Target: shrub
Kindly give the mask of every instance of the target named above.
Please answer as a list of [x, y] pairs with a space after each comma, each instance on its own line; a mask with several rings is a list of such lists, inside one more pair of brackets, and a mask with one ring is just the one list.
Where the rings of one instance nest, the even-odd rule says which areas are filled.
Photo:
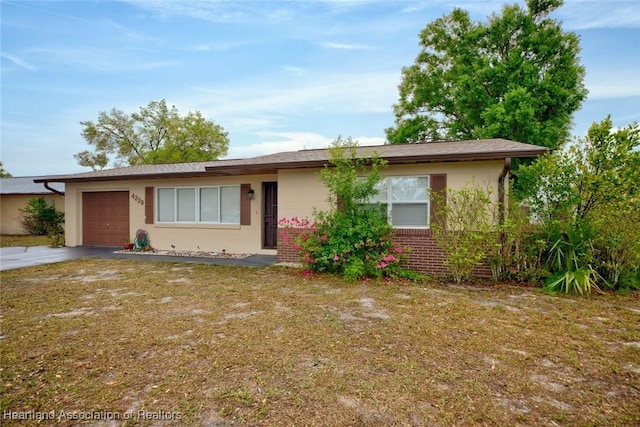
[[585, 138], [578, 138], [559, 150], [541, 157], [532, 164], [519, 169], [517, 175], [522, 189], [520, 197], [528, 202], [532, 208], [533, 217], [538, 220], [547, 234], [546, 265], [554, 276], [547, 282], [547, 288], [586, 293], [600, 288], [625, 289], [638, 285], [637, 273], [640, 262], [640, 230], [637, 225], [640, 220], [640, 188], [637, 184], [640, 180], [640, 127], [637, 122], [624, 128], [613, 129], [611, 118], [607, 118], [601, 122], [592, 124]]
[[457, 283], [470, 279], [473, 269], [481, 265], [484, 260], [492, 251], [496, 252], [499, 247], [496, 230], [492, 221], [491, 208], [492, 204], [490, 191], [468, 185], [459, 190], [447, 190], [446, 195], [430, 194], [433, 199], [446, 198], [446, 200], [437, 200], [436, 220], [432, 226], [434, 237], [446, 253], [447, 257], [444, 264], [448, 267]]
[[494, 280], [506, 280], [518, 282], [525, 282], [538, 283], [550, 274], [543, 265], [543, 253], [547, 246], [547, 239], [543, 229], [538, 225], [530, 223], [527, 210], [522, 207], [516, 198], [512, 196], [509, 200], [506, 217], [503, 224], [498, 224], [497, 229], [499, 240], [498, 244], [489, 247], [489, 262]]
[[33, 198], [28, 201], [27, 205], [24, 209], [20, 209], [21, 215], [20, 222], [26, 232], [32, 235], [59, 235], [63, 233], [64, 213], [56, 210], [55, 207], [47, 204], [44, 198]]
[[[383, 211], [375, 206], [366, 205], [367, 200], [377, 193], [376, 186], [382, 179], [379, 170], [387, 164], [375, 154], [367, 158], [358, 157], [357, 144], [349, 138], [346, 142], [339, 137], [332, 145], [329, 151], [330, 166], [326, 166], [321, 172], [321, 179], [329, 190], [329, 201], [333, 209], [327, 212], [315, 211], [313, 220], [293, 218], [281, 220], [279, 225], [287, 229], [297, 229], [298, 233], [294, 247], [298, 252], [300, 260], [313, 272], [325, 272], [340, 275], [350, 280], [366, 277], [382, 278], [416, 277], [402, 266], [408, 254], [408, 248], [402, 248], [393, 241], [393, 229]], [[285, 243], [290, 243], [289, 233], [285, 233]]]
[[597, 209], [592, 216], [591, 220], [595, 230], [592, 240], [595, 261], [593, 266], [609, 286], [621, 289], [627, 289], [640, 286], [639, 282], [633, 280], [633, 270], [637, 271], [640, 264], [640, 220], [640, 209], [626, 208], [614, 209]]
[[[379, 211], [362, 207], [356, 214], [347, 214], [338, 210], [329, 213], [317, 212], [315, 221], [301, 220], [296, 218], [280, 220], [280, 226], [299, 231], [293, 247], [298, 251], [300, 260], [313, 272], [322, 272], [340, 275], [349, 280], [359, 279], [365, 277], [384, 278], [414, 277], [403, 268], [403, 262], [408, 255], [409, 250], [398, 245], [393, 240], [391, 227]], [[289, 243], [290, 238], [288, 232], [284, 241]]]
[[558, 223], [554, 222], [549, 225], [549, 237], [548, 241], [552, 244], [547, 253], [547, 262], [552, 274], [545, 285], [546, 290], [554, 292], [589, 294], [593, 291], [600, 291], [597, 283], [599, 276], [592, 264], [594, 258], [593, 247], [591, 243], [593, 230], [587, 221], [572, 223], [567, 228], [564, 222]]

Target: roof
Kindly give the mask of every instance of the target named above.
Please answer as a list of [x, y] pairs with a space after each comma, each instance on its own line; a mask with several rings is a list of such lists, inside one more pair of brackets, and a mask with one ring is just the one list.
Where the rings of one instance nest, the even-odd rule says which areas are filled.
[[[25, 177], [14, 177], [0, 178], [0, 192], [4, 195], [40, 195], [55, 194], [44, 187], [43, 183], [35, 183], [34, 180], [40, 178], [36, 176], [27, 176]], [[65, 185], [61, 183], [52, 184], [51, 187], [61, 192], [65, 191]]]
[[[267, 173], [275, 173], [280, 169], [288, 169], [321, 167], [329, 162], [329, 150], [325, 148], [284, 152], [242, 159], [214, 160], [216, 161], [131, 166], [67, 175], [60, 175], [37, 178], [35, 182], [80, 182], [183, 177], [194, 177], [218, 175], [237, 175]], [[358, 156], [367, 156], [376, 152], [390, 164], [403, 164], [460, 161], [497, 160], [511, 157], [516, 158], [535, 157], [545, 153], [548, 149], [544, 147], [502, 139], [432, 142], [425, 142], [409, 144], [366, 146], [358, 148]]]

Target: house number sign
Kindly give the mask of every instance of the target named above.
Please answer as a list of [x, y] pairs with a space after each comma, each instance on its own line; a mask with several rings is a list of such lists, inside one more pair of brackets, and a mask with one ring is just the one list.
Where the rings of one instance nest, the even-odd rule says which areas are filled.
[[131, 196], [131, 198], [141, 205], [144, 205], [144, 200], [140, 197], [137, 195], [132, 193]]

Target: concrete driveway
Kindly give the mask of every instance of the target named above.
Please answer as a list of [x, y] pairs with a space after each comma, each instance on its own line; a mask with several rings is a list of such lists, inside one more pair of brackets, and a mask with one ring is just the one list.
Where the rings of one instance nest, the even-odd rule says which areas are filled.
[[112, 247], [73, 247], [53, 248], [46, 246], [23, 247], [10, 247], [0, 248], [0, 271], [59, 262], [73, 259], [88, 258], [135, 259], [153, 261], [164, 261], [180, 263], [199, 263], [219, 265], [235, 265], [253, 267], [265, 266], [276, 263], [276, 256], [268, 255], [254, 255], [244, 258], [236, 259], [224, 258], [183, 257], [154, 255], [130, 254], [117, 254], [113, 252], [119, 248]]

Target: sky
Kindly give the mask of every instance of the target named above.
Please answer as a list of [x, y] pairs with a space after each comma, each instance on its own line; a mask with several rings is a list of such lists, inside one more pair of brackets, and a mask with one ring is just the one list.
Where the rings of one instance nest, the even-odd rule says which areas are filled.
[[[190, 1], [172, 0], [34, 1], [0, 0], [1, 71], [0, 78], [0, 148], [4, 169], [16, 176], [67, 174], [91, 170], [78, 165], [72, 154], [91, 148], [82, 137], [80, 121], [96, 120], [100, 112], [116, 108], [131, 114], [152, 101], [164, 99], [183, 114], [197, 110], [230, 133], [228, 158], [248, 157], [283, 151], [325, 147], [339, 136], [356, 138], [361, 145], [383, 144], [386, 129], [394, 124], [393, 104], [397, 102], [402, 67], [413, 64], [419, 51], [418, 34], [427, 24], [458, 7], [469, 11], [475, 21], [484, 21], [493, 13], [499, 13], [504, 4], [524, 1], [362, 0], [235, 1], [231, 0]], [[614, 126], [623, 127], [640, 120], [640, 0], [567, 0], [551, 17], [561, 21], [563, 29], [580, 35], [582, 64], [586, 69], [585, 84], [590, 94], [574, 117], [573, 136], [584, 136], [590, 125], [611, 115]]]

